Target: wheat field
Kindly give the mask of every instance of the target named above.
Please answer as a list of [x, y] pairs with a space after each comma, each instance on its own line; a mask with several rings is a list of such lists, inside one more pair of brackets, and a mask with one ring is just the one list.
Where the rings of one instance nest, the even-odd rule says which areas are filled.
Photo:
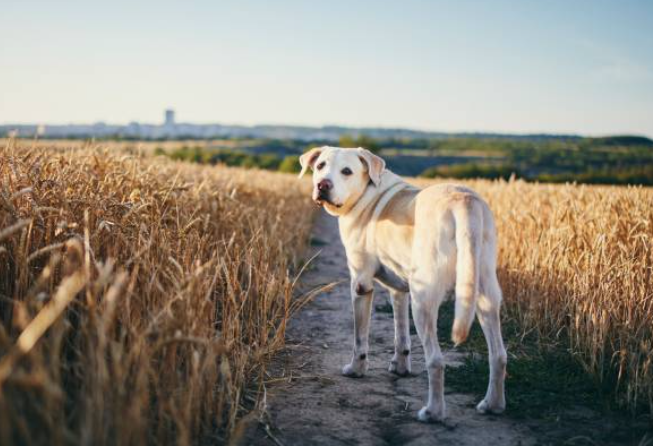
[[634, 411], [640, 406], [647, 406], [649, 413], [653, 413], [653, 188], [528, 185], [518, 182], [510, 184], [494, 184], [487, 187], [486, 194], [499, 220], [501, 277], [508, 305], [525, 329], [536, 329], [542, 339], [566, 339], [570, 351], [601, 384], [613, 386], [619, 399]]
[[[498, 264], [506, 311], [504, 317], [516, 319], [524, 333], [536, 333], [541, 342], [562, 344], [602, 386], [612, 387], [619, 403], [635, 412], [642, 409], [653, 415], [653, 188], [574, 185], [546, 185], [515, 181], [492, 181], [478, 180], [465, 182], [487, 199], [496, 218], [499, 243]], [[433, 181], [417, 180], [418, 186], [426, 186]]]
[[165, 159], [147, 158], [94, 147], [36, 149], [11, 143], [0, 150], [0, 445], [136, 444], [195, 444], [202, 441], [222, 442], [236, 427], [242, 414], [257, 403], [257, 388], [263, 381], [266, 362], [283, 344], [286, 321], [299, 301], [292, 298], [297, 262], [308, 237], [312, 216], [309, 194], [292, 176], [177, 163]]
[[[10, 140], [0, 153], [0, 444], [191, 444], [226, 441], [239, 427], [239, 420], [260, 401], [266, 363], [283, 345], [286, 322], [302, 300], [293, 299], [295, 280], [313, 216], [308, 183], [283, 174], [176, 163], [169, 160], [88, 145], [75, 148], [18, 146]], [[499, 272], [505, 298], [504, 317], [518, 322], [523, 333], [535, 333], [542, 343], [560, 343], [585, 366], [589, 376], [612, 388], [622, 406], [653, 413], [653, 188], [529, 184], [522, 181], [466, 181], [488, 200], [496, 217], [500, 243]], [[413, 180], [422, 187], [434, 181]]]

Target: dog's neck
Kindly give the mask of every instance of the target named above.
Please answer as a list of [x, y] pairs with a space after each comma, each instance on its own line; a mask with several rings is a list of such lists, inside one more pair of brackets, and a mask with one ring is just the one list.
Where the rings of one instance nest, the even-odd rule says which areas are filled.
[[373, 218], [372, 212], [379, 213], [398, 191], [411, 186], [402, 180], [399, 176], [388, 170], [384, 170], [380, 177], [379, 185], [375, 185], [370, 182], [361, 196], [350, 210], [344, 214], [339, 216], [339, 224], [342, 236], [349, 233], [357, 226], [363, 224]]

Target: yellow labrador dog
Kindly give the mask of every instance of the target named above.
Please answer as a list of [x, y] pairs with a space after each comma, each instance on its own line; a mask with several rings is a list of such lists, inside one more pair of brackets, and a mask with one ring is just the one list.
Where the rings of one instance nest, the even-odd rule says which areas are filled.
[[346, 377], [362, 377], [368, 369], [368, 343], [374, 279], [389, 289], [392, 299], [395, 328], [395, 352], [388, 370], [401, 376], [411, 372], [411, 344], [409, 330], [409, 292], [414, 322], [424, 349], [429, 385], [427, 405], [418, 412], [418, 419], [422, 421], [439, 421], [445, 418], [444, 384], [444, 361], [437, 338], [438, 309], [448, 292], [455, 289], [455, 318], [451, 337], [457, 345], [466, 340], [476, 312], [487, 341], [490, 367], [489, 385], [486, 396], [476, 407], [480, 413], [501, 413], [505, 408], [504, 384], [507, 356], [501, 334], [499, 313], [502, 296], [496, 273], [496, 231], [493, 216], [487, 204], [473, 191], [460, 185], [446, 184], [435, 185], [422, 190], [413, 187], [385, 168], [383, 159], [362, 148], [350, 149], [320, 147], [311, 150], [300, 157], [301, 177], [310, 167], [313, 171], [313, 200], [339, 219], [339, 230], [346, 252], [351, 279], [355, 339], [352, 361], [341, 370]]

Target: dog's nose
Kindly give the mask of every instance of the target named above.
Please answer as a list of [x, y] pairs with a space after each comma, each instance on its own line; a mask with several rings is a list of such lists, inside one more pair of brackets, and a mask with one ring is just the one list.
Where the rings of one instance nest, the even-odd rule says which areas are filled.
[[327, 179], [322, 179], [317, 185], [318, 190], [321, 191], [328, 191], [332, 189], [333, 185], [331, 181]]

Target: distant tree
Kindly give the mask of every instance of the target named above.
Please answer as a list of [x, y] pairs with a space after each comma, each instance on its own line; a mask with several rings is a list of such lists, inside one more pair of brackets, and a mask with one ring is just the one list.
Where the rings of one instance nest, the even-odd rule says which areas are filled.
[[283, 160], [278, 156], [274, 154], [262, 154], [264, 155], [257, 156], [256, 159], [258, 166], [263, 169], [272, 170], [277, 170]]
[[355, 138], [350, 135], [344, 134], [339, 139], [339, 146], [349, 148], [361, 147], [369, 150], [374, 153], [378, 153], [380, 149], [379, 143], [373, 138], [363, 134]]
[[246, 156], [242, 161], [240, 165], [241, 167], [250, 168], [257, 167], [257, 163], [255, 158], [252, 156]]
[[366, 135], [362, 135], [357, 138], [356, 143], [356, 147], [362, 147], [374, 153], [379, 153], [380, 149], [379, 145], [376, 140]]
[[479, 178], [496, 179], [498, 178], [509, 179], [513, 174], [522, 178], [516, 167], [509, 165], [485, 165], [470, 163], [462, 163], [452, 165], [431, 167], [423, 171], [419, 176], [430, 178], [440, 177], [443, 178], [454, 178], [458, 179]]
[[589, 146], [628, 146], [646, 146], [650, 147], [653, 146], [653, 140], [642, 136], [622, 135], [616, 135], [607, 137], [589, 138], [585, 139], [584, 143]]
[[195, 147], [193, 150], [192, 160], [197, 163], [202, 163], [203, 161], [203, 156], [202, 149], [199, 147]]
[[279, 166], [279, 171], [287, 173], [297, 173], [301, 170], [301, 166], [299, 162], [299, 156], [286, 156], [283, 160]]
[[355, 139], [350, 135], [345, 134], [345, 135], [340, 136], [339, 141], [339, 147], [348, 147], [346, 148], [353, 147], [357, 147], [356, 144]]

